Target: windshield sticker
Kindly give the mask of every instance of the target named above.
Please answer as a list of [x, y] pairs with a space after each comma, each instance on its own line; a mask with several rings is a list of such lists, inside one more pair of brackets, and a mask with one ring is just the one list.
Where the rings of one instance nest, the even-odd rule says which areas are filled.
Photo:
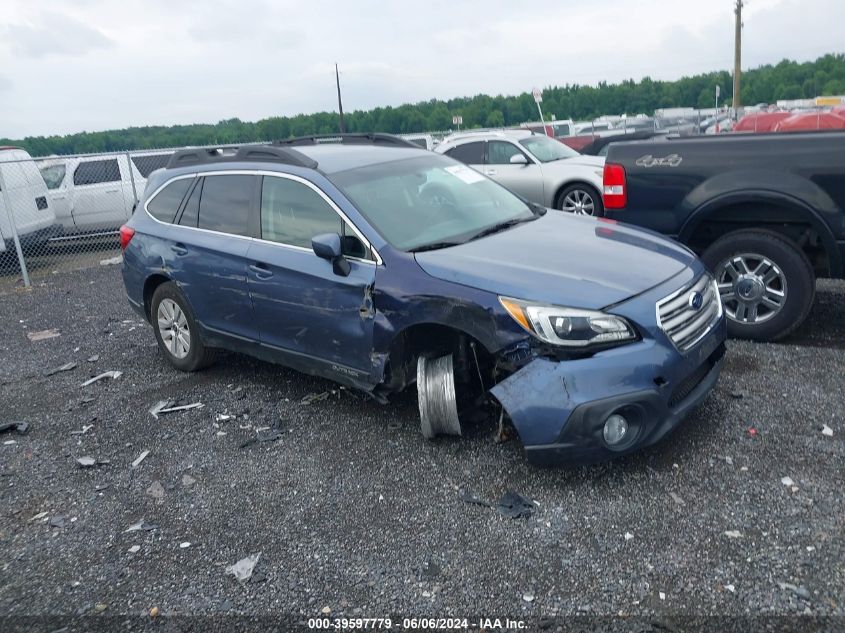
[[454, 166], [446, 167], [445, 170], [462, 181], [468, 184], [473, 184], [484, 180], [484, 176], [471, 168], [463, 165], [456, 165]]
[[636, 160], [636, 165], [642, 167], [648, 168], [656, 166], [663, 166], [676, 167], [681, 164], [683, 158], [676, 154], [672, 154], [662, 158], [656, 158], [651, 155], [646, 155]]

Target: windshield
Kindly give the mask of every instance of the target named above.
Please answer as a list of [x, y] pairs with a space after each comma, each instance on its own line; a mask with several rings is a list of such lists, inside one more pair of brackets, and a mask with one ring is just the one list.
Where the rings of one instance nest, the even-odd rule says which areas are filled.
[[528, 137], [519, 141], [535, 158], [544, 163], [579, 156], [578, 152], [558, 141], [545, 136], [537, 136]]
[[488, 229], [507, 222], [531, 219], [535, 216], [527, 204], [504, 188], [472, 169], [447, 157], [434, 154], [423, 157], [378, 164], [329, 175], [330, 180], [343, 192], [377, 231], [395, 248], [408, 251], [427, 246], [459, 244]]

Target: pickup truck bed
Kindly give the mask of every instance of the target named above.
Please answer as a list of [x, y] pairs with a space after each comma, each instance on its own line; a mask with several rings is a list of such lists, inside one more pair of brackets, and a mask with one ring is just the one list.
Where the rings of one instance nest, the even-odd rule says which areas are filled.
[[803, 323], [813, 302], [816, 276], [845, 278], [845, 132], [823, 132], [685, 137], [611, 144], [605, 168], [605, 217], [645, 227], [673, 237], [696, 251], [717, 277], [732, 336], [770, 341], [787, 335]]

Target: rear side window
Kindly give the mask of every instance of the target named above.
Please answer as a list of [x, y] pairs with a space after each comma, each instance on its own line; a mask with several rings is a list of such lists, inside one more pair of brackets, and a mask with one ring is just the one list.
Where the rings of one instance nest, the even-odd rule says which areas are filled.
[[154, 171], [165, 167], [170, 159], [171, 154], [157, 154], [155, 155], [146, 155], [132, 156], [132, 161], [143, 178], [148, 178], [150, 174]]
[[100, 160], [81, 162], [74, 172], [74, 185], [82, 186], [110, 182], [119, 182], [121, 178], [117, 160], [113, 159], [110, 160]]
[[250, 207], [255, 180], [252, 175], [205, 176], [199, 206], [198, 228], [245, 236], [249, 236], [249, 217]]
[[341, 218], [327, 202], [315, 191], [302, 183], [284, 178], [274, 177], [265, 177], [263, 181], [261, 209], [261, 231], [262, 239], [305, 248], [311, 248], [311, 239], [317, 235], [327, 233], [343, 234], [343, 223]]
[[483, 142], [472, 142], [460, 145], [446, 152], [447, 155], [466, 164], [479, 164], [483, 163]]
[[48, 189], [53, 190], [57, 189], [61, 186], [66, 174], [66, 165], [53, 165], [51, 166], [43, 167], [41, 170], [41, 174]]
[[170, 223], [174, 221], [177, 212], [193, 180], [190, 178], [183, 178], [172, 182], [164, 187], [147, 205], [147, 209], [150, 214], [157, 219], [163, 222]]

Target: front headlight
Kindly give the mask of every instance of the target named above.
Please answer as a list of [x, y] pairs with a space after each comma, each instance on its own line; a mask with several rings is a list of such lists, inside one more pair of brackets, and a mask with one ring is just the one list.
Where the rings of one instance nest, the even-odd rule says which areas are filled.
[[513, 319], [529, 332], [541, 340], [554, 345], [570, 347], [583, 347], [594, 345], [619, 343], [637, 339], [633, 328], [624, 318], [596, 311], [531, 303], [505, 297], [499, 297], [499, 301]]

